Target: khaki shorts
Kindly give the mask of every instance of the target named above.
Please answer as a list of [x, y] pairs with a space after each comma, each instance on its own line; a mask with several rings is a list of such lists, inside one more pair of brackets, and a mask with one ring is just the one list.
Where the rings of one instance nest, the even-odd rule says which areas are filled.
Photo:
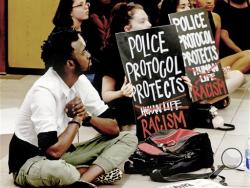
[[17, 185], [24, 186], [32, 186], [36, 187], [49, 186], [58, 186], [69, 185], [80, 179], [80, 174], [76, 168], [74, 166], [67, 163], [63, 160], [49, 160], [42, 156], [38, 156], [31, 158], [26, 161], [26, 162], [19, 171], [19, 172], [14, 179], [14, 180]]

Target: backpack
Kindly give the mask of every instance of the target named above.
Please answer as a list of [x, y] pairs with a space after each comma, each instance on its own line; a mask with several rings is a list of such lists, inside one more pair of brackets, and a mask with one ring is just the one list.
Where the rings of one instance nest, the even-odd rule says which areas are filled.
[[[210, 141], [207, 133], [202, 133], [196, 132], [192, 130], [182, 129], [170, 129], [166, 130], [163, 130], [150, 136], [144, 141], [139, 143], [137, 148], [135, 152], [129, 157], [129, 161], [126, 162], [124, 168], [125, 173], [130, 174], [138, 174], [149, 175], [153, 181], [162, 182], [167, 182], [191, 179], [195, 179], [193, 175], [187, 176], [185, 177], [181, 174], [198, 170], [204, 168], [212, 168], [214, 160]], [[208, 177], [210, 173], [202, 174], [196, 178], [204, 178]]]

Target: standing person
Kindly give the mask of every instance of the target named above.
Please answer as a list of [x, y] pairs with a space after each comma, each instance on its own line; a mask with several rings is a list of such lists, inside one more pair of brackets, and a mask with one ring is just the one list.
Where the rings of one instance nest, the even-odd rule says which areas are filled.
[[[21, 106], [16, 125], [15, 132], [11, 140], [9, 148], [9, 170], [13, 175], [15, 184], [21, 186], [44, 187], [42, 186], [55, 187], [59, 187], [69, 185], [72, 187], [96, 187], [95, 185], [87, 182], [106, 183], [112, 183], [121, 177], [120, 170], [115, 169], [134, 152], [137, 144], [137, 138], [133, 135], [126, 132], [119, 134], [119, 128], [109, 108], [101, 101], [99, 96], [91, 84], [84, 75], [81, 75], [83, 71], [87, 71], [91, 65], [90, 56], [85, 51], [85, 47], [82, 37], [74, 30], [67, 29], [52, 33], [44, 43], [42, 47], [42, 59], [51, 66], [44, 75], [37, 80], [28, 92]], [[89, 141], [73, 145], [71, 145], [81, 125], [86, 125], [90, 126], [99, 132], [98, 136]], [[103, 181], [101, 180], [104, 178], [110, 178]], [[109, 172], [116, 173], [111, 175]], [[78, 165], [87, 165], [82, 167]]]
[[[220, 60], [222, 66], [225, 67], [229, 66], [232, 70], [238, 70], [244, 73], [248, 72], [250, 69], [250, 50], [245, 50], [243, 51], [237, 52], [231, 55], [225, 57], [221, 59]], [[221, 21], [220, 16], [216, 13], [212, 12], [215, 6], [215, 0], [196, 0], [196, 6], [199, 7], [203, 7], [208, 11], [210, 23], [211, 27], [215, 37], [215, 41], [217, 44], [217, 49], [220, 49], [220, 46], [218, 46], [220, 43], [220, 36], [222, 35], [223, 38], [223, 31], [221, 34]]]
[[[159, 21], [159, 25], [169, 24], [168, 14], [178, 12], [186, 11], [191, 9], [191, 5], [189, 0], [164, 0], [161, 5]], [[228, 90], [229, 94], [233, 92], [243, 84], [244, 80], [244, 76], [240, 71], [236, 70], [225, 70], [224, 74], [226, 83]], [[220, 109], [228, 106], [230, 101], [228, 96], [220, 96], [222, 97], [217, 97], [208, 101], [211, 104]], [[214, 20], [210, 17], [210, 22]], [[224, 61], [226, 60], [221, 60]]]
[[221, 38], [225, 45], [221, 46], [221, 51], [222, 57], [226, 56], [245, 50], [249, 50], [250, 48], [250, 28], [247, 23], [249, 23], [250, 17], [250, 5], [249, 0], [218, 0], [216, 3], [214, 11], [220, 15], [222, 21], [222, 25]]
[[118, 121], [122, 129], [131, 129], [135, 130], [135, 117], [132, 104], [133, 87], [132, 84], [127, 82], [120, 57], [115, 37], [115, 33], [120, 32], [126, 32], [133, 31], [141, 29], [146, 29], [151, 27], [148, 17], [141, 5], [132, 3], [117, 3], [113, 8], [111, 12], [111, 19], [110, 26], [109, 37], [107, 41], [107, 46], [104, 51], [103, 63], [105, 67], [104, 74], [102, 81], [102, 96], [103, 100], [111, 106], [119, 117]]

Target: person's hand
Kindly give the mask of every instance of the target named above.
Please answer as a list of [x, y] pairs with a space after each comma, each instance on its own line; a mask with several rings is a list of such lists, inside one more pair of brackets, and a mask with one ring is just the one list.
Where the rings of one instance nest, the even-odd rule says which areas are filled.
[[222, 67], [223, 73], [226, 74], [230, 71], [231, 71], [231, 67], [229, 66], [225, 66], [227, 67]]
[[188, 88], [191, 93], [192, 90], [192, 84], [190, 79], [186, 76], [181, 76], [181, 77], [185, 84], [187, 84]]
[[122, 96], [128, 97], [132, 97], [133, 95], [133, 86], [130, 82], [129, 84], [126, 77], [125, 76], [124, 82], [121, 88], [121, 89]]
[[227, 67], [222, 67], [222, 68], [224, 75], [225, 79], [229, 78], [228, 77], [228, 72], [232, 71], [231, 70], [231, 67], [229, 66], [225, 66]]
[[83, 120], [89, 115], [85, 108], [85, 107], [82, 102], [81, 98], [78, 96], [76, 96], [76, 97], [67, 103], [65, 107], [65, 111], [68, 117], [72, 118], [76, 118], [77, 117], [79, 119]]

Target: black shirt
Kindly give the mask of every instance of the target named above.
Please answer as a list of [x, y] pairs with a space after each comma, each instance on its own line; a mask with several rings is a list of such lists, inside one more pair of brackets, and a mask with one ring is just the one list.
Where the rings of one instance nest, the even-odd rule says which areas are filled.
[[[116, 44], [115, 44], [108, 47], [104, 50], [103, 65], [104, 69], [103, 67], [104, 75], [106, 75], [112, 77], [116, 82], [115, 86], [115, 90], [120, 90], [124, 82], [125, 73], [123, 67], [120, 57], [118, 48]], [[132, 98], [127, 97], [123, 97], [114, 100], [109, 103], [108, 105], [114, 110], [115, 114], [117, 120], [119, 125], [122, 125], [135, 124], [135, 116], [133, 108]]]
[[[242, 9], [236, 8], [230, 5], [230, 0], [228, 4], [223, 0], [219, 0], [216, 4], [214, 11], [215, 12], [219, 14], [221, 18], [221, 27], [229, 32], [229, 35], [236, 45], [240, 47], [243, 51], [250, 48], [250, 34], [249, 36], [250, 30], [249, 24], [250, 16], [250, 7], [248, 2], [248, 7]], [[230, 54], [229, 52], [228, 55]]]

